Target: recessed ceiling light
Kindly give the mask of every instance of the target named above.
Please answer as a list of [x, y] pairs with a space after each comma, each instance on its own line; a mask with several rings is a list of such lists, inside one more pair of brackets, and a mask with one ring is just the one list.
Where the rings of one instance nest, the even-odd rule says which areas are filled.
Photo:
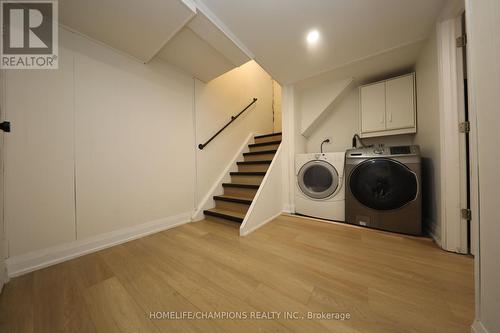
[[316, 30], [311, 30], [307, 35], [307, 41], [309, 44], [313, 44], [317, 42], [319, 39], [319, 32]]

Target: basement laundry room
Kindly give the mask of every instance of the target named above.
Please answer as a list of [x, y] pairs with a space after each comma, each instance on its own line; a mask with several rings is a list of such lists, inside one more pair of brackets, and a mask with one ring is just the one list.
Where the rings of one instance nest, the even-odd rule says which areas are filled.
[[0, 0], [1, 37], [0, 55], [0, 332], [193, 332], [500, 333], [500, 287], [498, 202], [500, 185], [497, 142], [500, 96], [500, 3], [496, 0], [277, 0], [273, 1], [185, 0], [36, 0]]

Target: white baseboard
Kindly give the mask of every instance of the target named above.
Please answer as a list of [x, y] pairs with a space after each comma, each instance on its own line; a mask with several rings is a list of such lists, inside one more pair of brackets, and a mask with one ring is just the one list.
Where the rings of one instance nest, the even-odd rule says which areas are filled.
[[293, 212], [291, 205], [287, 204], [286, 203], [283, 207], [282, 211], [285, 213], [292, 214]]
[[442, 248], [442, 243], [440, 237], [437, 236], [435, 232], [436, 224], [434, 221], [426, 220], [424, 224], [426, 227], [424, 228], [424, 232], [430, 235], [433, 240], [438, 246]]
[[9, 278], [8, 279], [7, 269], [4, 261], [3, 263], [0, 263], [0, 293], [2, 292], [4, 284], [8, 282]]
[[122, 229], [80, 240], [17, 256], [6, 259], [8, 275], [11, 278], [21, 275], [65, 261], [123, 243], [165, 230], [187, 223], [191, 222], [191, 211], [173, 216], [149, 222], [139, 225]]
[[253, 139], [255, 133], [250, 133], [233, 157], [226, 166], [222, 172], [216, 180], [206, 195], [201, 201], [199, 205], [195, 211], [192, 217], [192, 221], [201, 221], [204, 217], [203, 211], [214, 207], [215, 205], [213, 198], [214, 195], [219, 195], [223, 193], [222, 182], [230, 182], [230, 171], [237, 171], [237, 167], [236, 162], [243, 159], [243, 153], [248, 151], [248, 146]]
[[243, 232], [242, 233], [240, 228], [240, 236], [246, 236], [270, 222], [278, 217], [283, 213], [281, 212], [271, 217], [259, 224], [254, 226], [250, 229]]
[[471, 327], [471, 332], [474, 333], [489, 333], [489, 332], [479, 320], [475, 320]]

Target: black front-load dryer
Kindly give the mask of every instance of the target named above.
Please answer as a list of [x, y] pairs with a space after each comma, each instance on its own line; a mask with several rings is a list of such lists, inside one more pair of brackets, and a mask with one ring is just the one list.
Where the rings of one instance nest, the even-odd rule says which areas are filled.
[[353, 224], [390, 231], [414, 235], [420, 235], [422, 231], [421, 214], [421, 167], [419, 146], [400, 146], [398, 147], [388, 147], [353, 149], [347, 151], [345, 172], [346, 176], [346, 222]]

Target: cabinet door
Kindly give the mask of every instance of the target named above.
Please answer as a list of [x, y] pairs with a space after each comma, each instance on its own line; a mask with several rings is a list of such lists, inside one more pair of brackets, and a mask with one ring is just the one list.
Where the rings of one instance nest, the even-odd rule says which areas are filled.
[[390, 80], [386, 82], [386, 129], [397, 129], [410, 128], [415, 126], [415, 112], [414, 89], [414, 76], [410, 75]]
[[361, 116], [361, 132], [364, 133], [384, 130], [386, 129], [385, 118], [386, 114], [385, 89], [385, 82], [362, 87], [360, 90]]

